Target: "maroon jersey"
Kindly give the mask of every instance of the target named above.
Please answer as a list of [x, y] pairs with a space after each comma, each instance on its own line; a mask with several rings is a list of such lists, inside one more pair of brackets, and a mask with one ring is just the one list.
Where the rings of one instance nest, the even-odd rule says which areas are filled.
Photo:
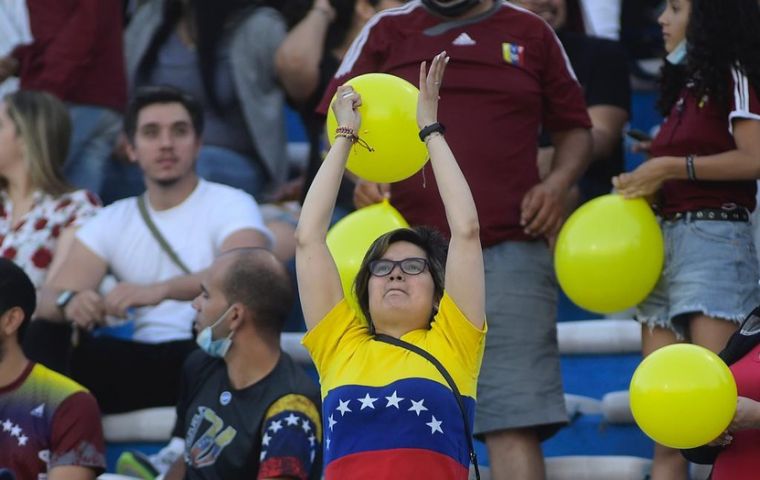
[[52, 469], [59, 466], [77, 466], [90, 468], [100, 474], [106, 467], [104, 442], [99, 409], [93, 396], [75, 382], [39, 364], [30, 363], [17, 380], [0, 389], [0, 471], [9, 471], [18, 480], [43, 478]]
[[[728, 105], [721, 105], [707, 97], [697, 98], [693, 88], [690, 84], [684, 87], [679, 99], [671, 110], [651, 146], [651, 157], [719, 154], [737, 148], [733, 135], [732, 126], [733, 119], [747, 119], [760, 120], [760, 102], [755, 89], [749, 84], [746, 75], [733, 68], [731, 78], [731, 93]], [[660, 209], [665, 214], [708, 208], [720, 208], [725, 205], [738, 205], [752, 211], [755, 207], [756, 181], [704, 181], [670, 180], [663, 183]], [[699, 179], [699, 170], [696, 174]]]
[[[420, 65], [445, 49], [451, 58], [443, 81], [438, 116], [447, 129], [446, 137], [471, 188], [480, 218], [481, 241], [485, 247], [506, 240], [528, 240], [519, 224], [521, 201], [526, 192], [539, 182], [536, 160], [538, 135], [542, 124], [548, 131], [560, 131], [579, 127], [591, 128], [582, 92], [563, 49], [552, 29], [540, 18], [520, 8], [497, 0], [491, 10], [468, 20], [448, 20], [433, 15], [417, 0], [404, 6], [384, 11], [370, 20], [347, 53], [341, 66], [327, 90], [318, 110], [325, 114], [336, 88], [352, 77], [371, 72], [391, 73], [417, 85]], [[430, 165], [426, 165], [423, 170], [406, 180], [392, 184], [392, 201], [410, 224], [428, 224], [448, 233], [445, 214]]]

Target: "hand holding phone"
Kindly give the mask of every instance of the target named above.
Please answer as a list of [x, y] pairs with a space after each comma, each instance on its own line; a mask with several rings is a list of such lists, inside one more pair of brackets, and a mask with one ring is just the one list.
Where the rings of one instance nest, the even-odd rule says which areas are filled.
[[625, 132], [626, 136], [635, 141], [640, 142], [648, 142], [652, 140], [652, 137], [647, 133], [641, 130], [637, 129], [630, 129]]

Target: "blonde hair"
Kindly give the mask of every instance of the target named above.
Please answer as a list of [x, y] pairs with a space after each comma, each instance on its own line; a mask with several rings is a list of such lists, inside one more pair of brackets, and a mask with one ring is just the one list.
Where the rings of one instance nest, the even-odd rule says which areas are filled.
[[[71, 121], [66, 105], [51, 94], [37, 91], [18, 91], [3, 97], [7, 112], [24, 144], [26, 164], [32, 187], [57, 197], [72, 190], [61, 172], [68, 153], [71, 133]], [[3, 178], [1, 188], [7, 188], [7, 180]]]

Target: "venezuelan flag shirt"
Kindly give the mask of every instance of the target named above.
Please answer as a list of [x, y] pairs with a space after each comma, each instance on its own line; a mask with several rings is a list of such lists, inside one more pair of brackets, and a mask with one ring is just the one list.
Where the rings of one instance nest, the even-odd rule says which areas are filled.
[[[399, 347], [374, 340], [364, 320], [352, 309], [348, 302], [342, 300], [304, 338], [303, 343], [309, 351], [320, 375], [323, 409], [325, 478], [330, 480], [343, 479], [434, 478], [439, 480], [468, 478], [469, 453], [462, 415], [455, 398], [446, 381], [429, 361], [415, 353]], [[401, 339], [428, 351], [444, 366], [454, 380], [462, 396], [470, 427], [473, 421], [477, 383], [485, 342], [486, 327], [480, 330], [470, 323], [446, 292], [430, 329], [409, 331]]]
[[30, 480], [45, 479], [50, 471], [56, 467], [75, 466], [90, 468], [99, 474], [104, 471], [106, 466], [105, 449], [100, 414], [96, 400], [85, 388], [73, 381], [39, 364], [30, 362], [19, 377], [9, 385], [0, 387], [0, 478], [13, 478], [17, 480]]

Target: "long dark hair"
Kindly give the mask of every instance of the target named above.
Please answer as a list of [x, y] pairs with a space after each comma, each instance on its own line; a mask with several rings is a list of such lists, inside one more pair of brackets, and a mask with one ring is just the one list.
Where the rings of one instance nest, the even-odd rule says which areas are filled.
[[677, 101], [681, 91], [687, 82], [693, 82], [694, 93], [698, 99], [706, 95], [711, 99], [727, 109], [730, 96], [729, 88], [732, 68], [736, 67], [747, 76], [749, 83], [756, 89], [760, 91], [760, 7], [757, 0], [733, 0], [726, 2], [711, 0], [691, 0], [691, 11], [686, 36], [688, 46], [685, 64], [675, 66], [666, 62], [662, 68], [661, 85], [661, 97], [658, 103], [658, 108], [663, 115], [667, 115]]
[[220, 0], [213, 2], [206, 0], [167, 0], [164, 4], [162, 22], [151, 41], [145, 54], [138, 67], [137, 76], [138, 81], [145, 81], [155, 65], [160, 50], [177, 26], [182, 16], [188, 16], [192, 23], [196, 36], [196, 44], [199, 70], [206, 99], [211, 107], [218, 112], [221, 108], [216, 93], [216, 70], [218, 58], [218, 47], [220, 42], [224, 40], [230, 25], [236, 21], [242, 12], [259, 5], [261, 3], [249, 0]]
[[434, 284], [434, 304], [438, 303], [443, 296], [445, 276], [445, 265], [448, 249], [448, 244], [441, 234], [433, 228], [424, 226], [409, 228], [402, 228], [386, 233], [375, 240], [368, 250], [363, 260], [354, 282], [354, 289], [361, 311], [369, 323], [370, 332], [374, 333], [374, 328], [369, 309], [369, 294], [368, 287], [371, 274], [369, 270], [369, 263], [382, 257], [391, 244], [402, 241], [410, 242], [424, 250], [427, 256], [428, 265]]

